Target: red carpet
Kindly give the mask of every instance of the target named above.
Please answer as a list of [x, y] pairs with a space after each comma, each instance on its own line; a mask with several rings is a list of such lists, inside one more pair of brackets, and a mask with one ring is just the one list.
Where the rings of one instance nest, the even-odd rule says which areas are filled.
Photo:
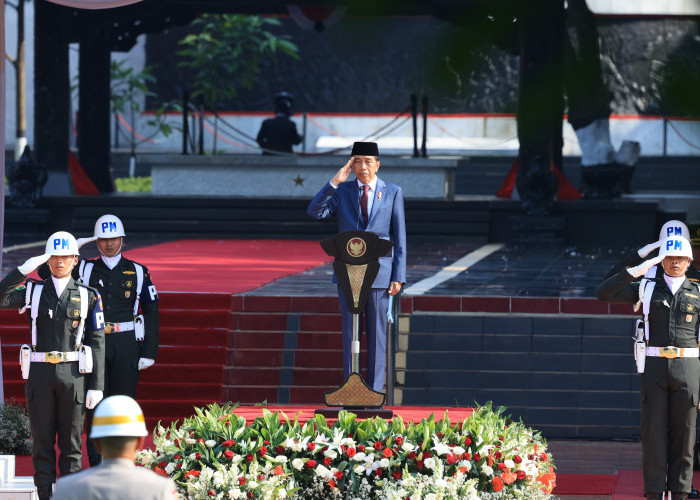
[[[602, 496], [609, 496], [613, 494], [618, 480], [618, 475], [613, 475], [573, 474], [566, 474], [556, 473], [556, 485], [553, 491], [553, 495]], [[556, 464], [556, 455], [554, 458]]]
[[301, 272], [331, 260], [316, 241], [272, 240], [181, 240], [173, 242], [124, 251], [124, 255], [147, 266], [151, 272], [157, 288], [161, 291], [204, 292], [221, 292], [233, 294], [248, 291], [285, 276]]
[[[641, 470], [620, 470], [618, 473], [618, 482], [613, 495], [613, 500], [636, 500], [643, 499], [643, 476]], [[695, 471], [693, 474], [693, 484], [697, 489], [697, 485], [700, 484], [700, 471]]]

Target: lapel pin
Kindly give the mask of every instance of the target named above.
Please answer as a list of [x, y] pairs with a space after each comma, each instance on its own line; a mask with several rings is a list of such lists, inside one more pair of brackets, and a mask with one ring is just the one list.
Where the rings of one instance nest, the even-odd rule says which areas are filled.
[[381, 201], [382, 196], [382, 192], [380, 191], [377, 193], [377, 197], [378, 201]]

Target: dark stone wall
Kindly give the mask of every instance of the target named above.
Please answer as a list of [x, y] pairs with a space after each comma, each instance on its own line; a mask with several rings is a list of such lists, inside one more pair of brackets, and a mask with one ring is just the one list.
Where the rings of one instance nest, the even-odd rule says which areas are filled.
[[[279, 32], [290, 35], [300, 49], [300, 62], [281, 55], [276, 62], [266, 62], [253, 90], [241, 89], [238, 97], [224, 109], [242, 111], [270, 111], [272, 94], [286, 89], [296, 96], [295, 110], [311, 112], [398, 112], [409, 104], [411, 94], [426, 95], [430, 98], [430, 111], [436, 113], [515, 113], [517, 99], [518, 59], [516, 55], [501, 49], [471, 30], [431, 17], [411, 18], [345, 18], [321, 33], [301, 29], [290, 19], [283, 19]], [[693, 19], [629, 19], [599, 18], [599, 26], [604, 76], [613, 95], [612, 112], [619, 114], [687, 115], [694, 113], [691, 108], [668, 97], [664, 82], [672, 63], [686, 70], [691, 77], [700, 78], [700, 21]], [[171, 28], [167, 33], [147, 36], [147, 64], [154, 64], [158, 82], [157, 95], [163, 99], [177, 98], [189, 86], [188, 75], [177, 64], [177, 40], [183, 37], [188, 28]]]

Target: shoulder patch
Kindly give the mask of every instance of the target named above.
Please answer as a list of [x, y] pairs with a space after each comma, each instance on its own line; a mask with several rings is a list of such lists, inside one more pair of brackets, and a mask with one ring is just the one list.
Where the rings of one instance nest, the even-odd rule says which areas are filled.
[[19, 291], [27, 289], [25, 288], [27, 287], [23, 284], [20, 285], [15, 288], [15, 290]]

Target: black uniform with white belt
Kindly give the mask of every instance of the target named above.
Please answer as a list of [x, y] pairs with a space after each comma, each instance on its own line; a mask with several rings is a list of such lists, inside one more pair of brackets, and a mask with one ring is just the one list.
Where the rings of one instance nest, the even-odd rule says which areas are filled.
[[[643, 469], [645, 491], [647, 495], [654, 495], [669, 491], [687, 494], [691, 489], [693, 469], [693, 450], [696, 434], [696, 420], [700, 395], [700, 360], [698, 356], [698, 312], [700, 308], [700, 293], [697, 286], [686, 278], [674, 295], [662, 276], [656, 279], [649, 310], [649, 336], [645, 370], [641, 377], [641, 390]], [[602, 301], [635, 304], [639, 299], [639, 281], [624, 270], [603, 281], [596, 291], [596, 297]], [[691, 350], [669, 349], [660, 352], [663, 347], [687, 348]]]
[[[88, 288], [88, 312], [82, 344], [91, 346], [93, 358], [93, 371], [89, 374], [80, 374], [77, 361], [67, 361], [47, 362], [32, 361], [25, 389], [33, 443], [32, 451], [34, 470], [34, 483], [40, 487], [49, 488], [56, 481], [56, 460], [54, 448], [57, 439], [60, 454], [58, 461], [60, 476], [81, 470], [81, 437], [85, 412], [85, 395], [88, 390], [102, 391], [104, 386], [104, 325], [100, 295], [94, 289]], [[71, 277], [59, 298], [51, 278], [45, 280], [38, 308], [36, 346], [36, 353], [74, 353], [80, 317], [81, 301], [79, 287], [84, 286]], [[24, 308], [27, 290], [21, 285], [27, 277], [18, 270], [13, 270], [0, 283], [0, 309]]]

